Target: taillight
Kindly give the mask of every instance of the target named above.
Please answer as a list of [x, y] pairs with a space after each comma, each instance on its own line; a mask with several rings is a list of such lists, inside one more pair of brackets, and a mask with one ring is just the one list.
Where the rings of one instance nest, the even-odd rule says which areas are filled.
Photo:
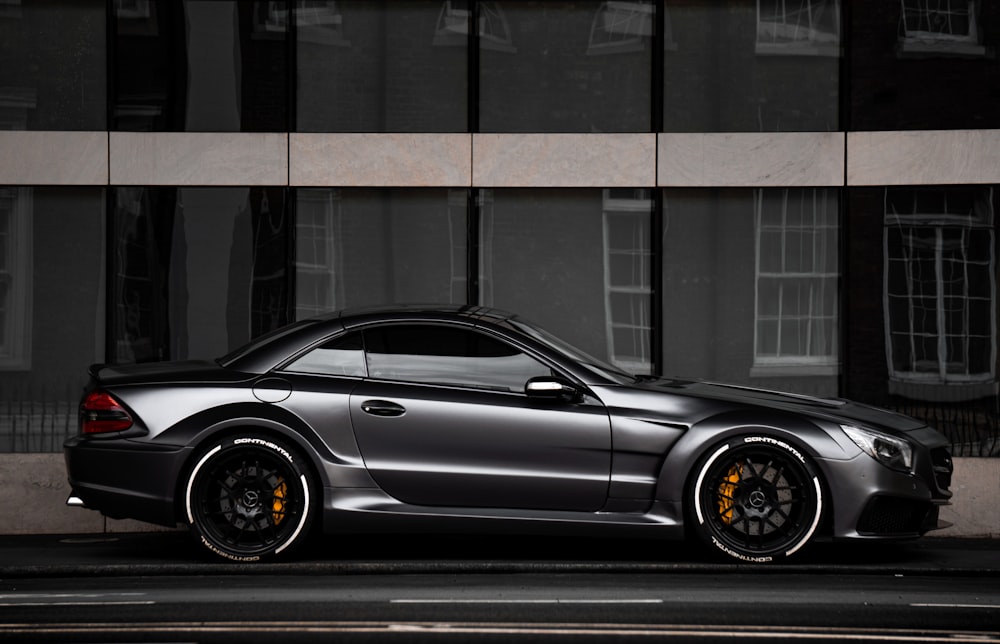
[[123, 431], [133, 426], [133, 420], [129, 414], [110, 394], [97, 390], [89, 393], [82, 402], [80, 407], [81, 425], [81, 433], [86, 434], [96, 434]]

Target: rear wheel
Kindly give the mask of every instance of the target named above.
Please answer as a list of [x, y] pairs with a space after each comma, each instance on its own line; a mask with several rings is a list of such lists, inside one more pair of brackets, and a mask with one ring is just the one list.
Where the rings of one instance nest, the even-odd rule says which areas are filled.
[[202, 454], [189, 475], [185, 491], [186, 517], [193, 534], [211, 553], [235, 561], [257, 561], [288, 553], [304, 540], [313, 517], [313, 486], [304, 459], [291, 447], [267, 436], [243, 435], [220, 440]]
[[786, 442], [767, 436], [742, 436], [720, 446], [702, 462], [691, 490], [695, 528], [703, 541], [730, 557], [749, 562], [764, 563], [787, 558], [802, 549], [816, 533], [823, 510], [822, 487], [815, 469], [807, 457]]

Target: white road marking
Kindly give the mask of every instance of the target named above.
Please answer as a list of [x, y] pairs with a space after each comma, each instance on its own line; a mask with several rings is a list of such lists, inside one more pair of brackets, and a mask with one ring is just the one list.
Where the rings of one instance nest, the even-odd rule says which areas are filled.
[[911, 603], [910, 607], [931, 608], [965, 608], [988, 609], [1000, 609], [1000, 604], [969, 604], [947, 603]]
[[137, 598], [145, 597], [147, 593], [16, 593], [12, 594], [0, 594], [0, 607], [80, 606], [120, 606], [155, 605], [155, 601]]

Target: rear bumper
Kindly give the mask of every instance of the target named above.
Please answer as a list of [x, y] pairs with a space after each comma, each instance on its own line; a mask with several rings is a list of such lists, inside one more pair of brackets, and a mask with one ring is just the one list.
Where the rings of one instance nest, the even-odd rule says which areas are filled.
[[74, 437], [64, 443], [64, 456], [71, 493], [69, 505], [96, 510], [113, 519], [133, 519], [166, 526], [176, 526], [175, 484], [188, 452], [184, 447], [155, 445], [127, 439], [109, 439], [91, 440]]

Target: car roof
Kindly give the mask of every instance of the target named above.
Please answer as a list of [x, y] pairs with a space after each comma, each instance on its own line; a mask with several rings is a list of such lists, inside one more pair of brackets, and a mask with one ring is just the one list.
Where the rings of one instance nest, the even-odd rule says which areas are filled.
[[465, 322], [474, 325], [485, 324], [498, 324], [516, 317], [508, 312], [488, 307], [449, 305], [423, 305], [411, 304], [361, 307], [335, 311], [295, 322], [264, 335], [219, 360], [223, 366], [239, 371], [250, 373], [266, 373], [295, 353], [341, 331], [377, 322], [433, 321]]

